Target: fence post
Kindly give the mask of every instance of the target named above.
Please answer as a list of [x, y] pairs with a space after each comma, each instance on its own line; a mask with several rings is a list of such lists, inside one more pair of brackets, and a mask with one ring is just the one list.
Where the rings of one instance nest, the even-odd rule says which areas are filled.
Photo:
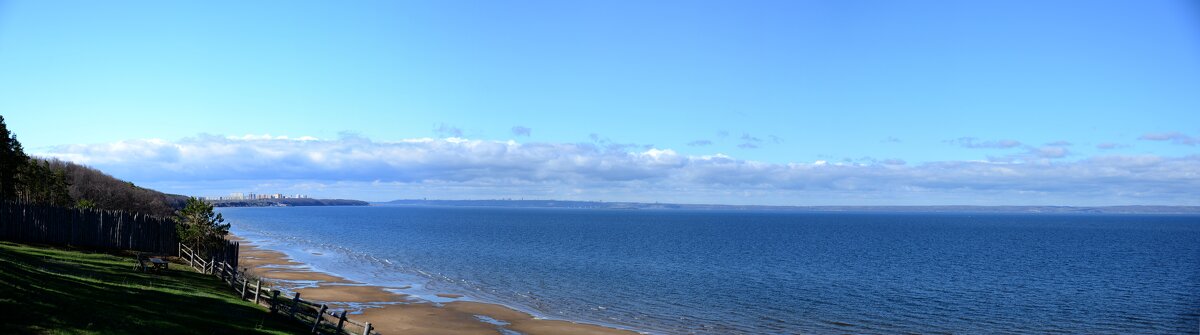
[[300, 299], [300, 294], [299, 292], [295, 292], [294, 296], [290, 310], [290, 317], [294, 318], [297, 307], [297, 305]]
[[278, 312], [278, 298], [280, 291], [276, 290], [272, 290], [272, 298], [270, 302], [270, 310], [271, 314], [274, 314]]
[[254, 292], [254, 303], [257, 305], [259, 302], [259, 296], [261, 292], [261, 279], [257, 279], [259, 280], [256, 280], [256, 284]]
[[346, 316], [347, 312], [348, 311], [344, 310], [340, 313], [339, 320], [339, 321], [337, 325], [337, 330], [336, 334], [342, 335], [344, 322], [346, 321]]
[[215, 258], [211, 257], [210, 257], [208, 265], [208, 269], [207, 273], [211, 275], [215, 275], [214, 269], [215, 267]]
[[312, 333], [317, 333], [317, 330], [321, 321], [323, 320], [323, 316], [326, 310], [327, 310], [327, 306], [324, 304], [322, 304], [320, 309], [317, 314], [313, 325], [312, 328]]
[[372, 327], [370, 322], [365, 322], [363, 335], [369, 335], [372, 333], [370, 332]]
[[248, 283], [243, 274], [242, 279], [243, 286], [242, 284], [242, 286], [240, 298], [244, 300], [245, 298], [246, 289], [248, 284]]

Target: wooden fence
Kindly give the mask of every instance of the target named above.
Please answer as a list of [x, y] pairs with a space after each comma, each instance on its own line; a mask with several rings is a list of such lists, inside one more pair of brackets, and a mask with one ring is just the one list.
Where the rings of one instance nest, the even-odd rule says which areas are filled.
[[[236, 269], [239, 264], [238, 262], [239, 258], [240, 242], [232, 241], [227, 241], [222, 249], [210, 251], [208, 253], [210, 260], [224, 263]], [[183, 244], [180, 242], [180, 255], [182, 252]], [[202, 257], [204, 255], [197, 255]]]
[[108, 248], [143, 251], [166, 254], [175, 251], [178, 242], [175, 227], [175, 222], [171, 219], [121, 211], [82, 209], [26, 204], [9, 202], [0, 202], [0, 239], [19, 242], [66, 245], [80, 247]]
[[280, 291], [264, 287], [261, 278], [249, 278], [246, 274], [246, 269], [238, 270], [236, 264], [216, 258], [205, 259], [196, 253], [194, 249], [180, 243], [177, 249], [179, 258], [198, 272], [214, 275], [229, 284], [231, 289], [243, 299], [268, 307], [273, 314], [279, 314], [309, 325], [313, 334], [379, 335], [367, 321], [362, 323], [346, 318], [347, 311], [343, 310], [339, 313], [329, 309], [327, 305], [303, 300], [298, 292], [294, 293], [292, 298], [280, 297]]

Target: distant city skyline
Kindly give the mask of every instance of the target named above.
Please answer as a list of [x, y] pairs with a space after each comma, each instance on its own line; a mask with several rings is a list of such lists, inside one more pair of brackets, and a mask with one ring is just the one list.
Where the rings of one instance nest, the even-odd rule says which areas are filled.
[[203, 196], [202, 199], [211, 201], [216, 200], [252, 200], [275, 199], [304, 199], [309, 198], [307, 195], [301, 194], [288, 195], [280, 193], [268, 193], [246, 192], [231, 192], [225, 196]]
[[137, 184], [172, 193], [205, 196], [243, 189], [362, 200], [515, 198], [768, 205], [1200, 205], [1200, 37], [1200, 5], [1193, 1], [956, 2], [732, 1], [669, 2], [599, 1], [325, 3], [316, 1], [168, 3], [148, 1], [58, 4], [51, 1], [0, 1], [0, 112], [30, 154], [84, 163]]

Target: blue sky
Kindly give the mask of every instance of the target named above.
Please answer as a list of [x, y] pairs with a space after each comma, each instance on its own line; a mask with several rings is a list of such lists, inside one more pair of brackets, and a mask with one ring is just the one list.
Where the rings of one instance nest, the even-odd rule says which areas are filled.
[[366, 199], [523, 197], [598, 200], [788, 204], [1197, 204], [1200, 91], [1200, 10], [1194, 1], [750, 1], [556, 1], [168, 2], [0, 1], [0, 112], [30, 152], [94, 165], [117, 176], [166, 191], [197, 195], [274, 190]]

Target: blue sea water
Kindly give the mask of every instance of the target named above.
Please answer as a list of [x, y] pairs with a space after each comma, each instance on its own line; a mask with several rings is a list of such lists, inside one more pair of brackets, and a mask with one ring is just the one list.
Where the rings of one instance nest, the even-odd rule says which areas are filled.
[[1200, 333], [1200, 216], [931, 213], [841, 213], [753, 211], [609, 210], [370, 206], [366, 207], [221, 208], [234, 233], [288, 254], [316, 268], [367, 283], [397, 286], [413, 285], [410, 293], [436, 301], [432, 293], [461, 293], [474, 300], [500, 303], [544, 317], [603, 324], [657, 334], [995, 333], [1186, 334]]

